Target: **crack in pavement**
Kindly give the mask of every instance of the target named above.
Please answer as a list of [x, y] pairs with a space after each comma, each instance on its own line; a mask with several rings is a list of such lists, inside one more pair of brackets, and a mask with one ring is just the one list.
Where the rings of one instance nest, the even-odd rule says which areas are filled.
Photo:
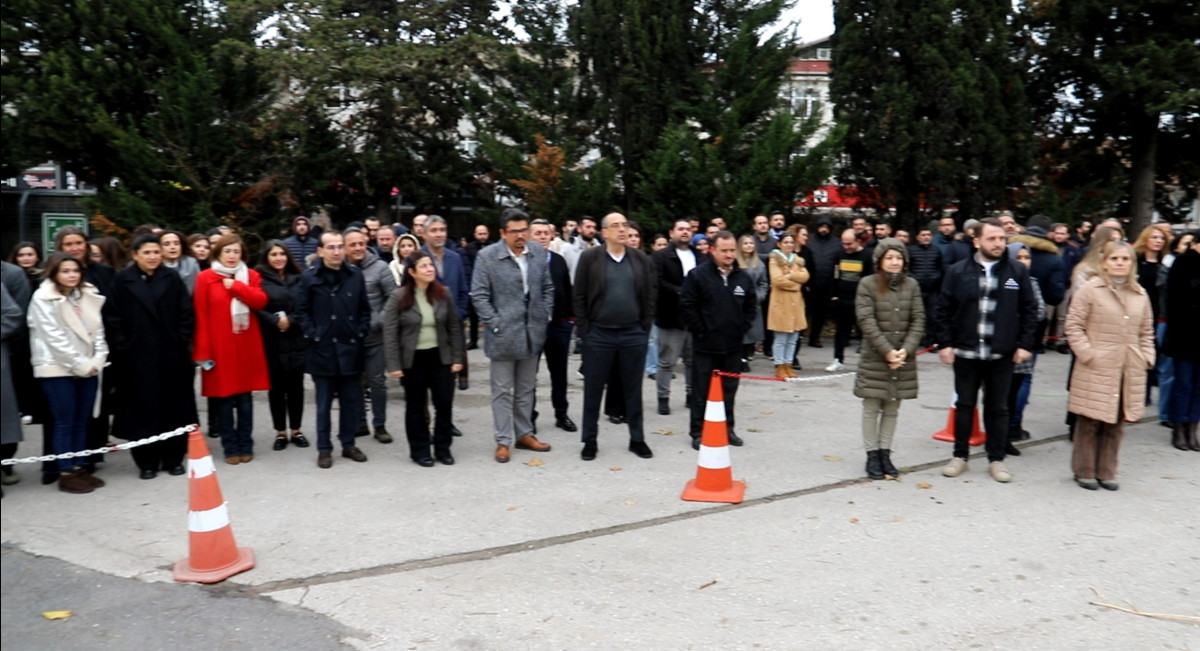
[[[532, 551], [565, 544], [699, 518], [707, 516], [831, 491], [873, 482], [869, 478], [859, 477], [822, 485], [764, 496], [735, 504], [726, 504], [654, 518], [482, 549], [387, 564], [354, 570], [313, 575], [308, 577], [277, 580], [255, 585], [232, 583], [209, 587], [215, 591], [227, 591], [259, 596], [299, 588], [308, 589], [315, 586], [490, 559], [516, 553]], [[1068, 436], [1064, 434], [1026, 443], [1019, 447], [1028, 448], [1066, 440]], [[907, 473], [924, 471], [942, 466], [947, 460], [939, 460], [908, 467]], [[973, 459], [986, 455], [983, 451], [971, 455]]]

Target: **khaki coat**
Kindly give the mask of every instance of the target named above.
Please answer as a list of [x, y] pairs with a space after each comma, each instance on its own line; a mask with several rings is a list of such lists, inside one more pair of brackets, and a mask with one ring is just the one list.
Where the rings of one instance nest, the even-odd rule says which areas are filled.
[[767, 329], [776, 332], [788, 333], [802, 331], [808, 327], [806, 316], [805, 302], [801, 291], [804, 284], [810, 280], [810, 274], [804, 260], [799, 254], [795, 254], [791, 263], [787, 262], [782, 252], [775, 250], [769, 255], [770, 301], [767, 316]]
[[1118, 406], [1122, 407], [1124, 418], [1128, 421], [1137, 421], [1143, 415], [1148, 369], [1154, 367], [1156, 356], [1152, 310], [1146, 291], [1137, 283], [1127, 283], [1120, 287], [1113, 284], [1105, 274], [1099, 274], [1090, 278], [1073, 293], [1063, 330], [1076, 357], [1070, 381], [1068, 408], [1070, 412], [1112, 424], [1118, 421]]
[[[916, 353], [925, 331], [925, 314], [918, 281], [904, 274], [897, 279], [896, 286], [890, 287], [881, 295], [879, 291], [880, 275], [874, 274], [861, 280], [858, 286], [855, 303], [856, 318], [863, 335], [862, 351], [855, 381], [854, 393], [857, 397], [896, 400], [917, 398], [918, 393], [918, 375]], [[898, 369], [890, 369], [885, 356], [892, 350], [904, 350], [908, 353], [905, 363]]]

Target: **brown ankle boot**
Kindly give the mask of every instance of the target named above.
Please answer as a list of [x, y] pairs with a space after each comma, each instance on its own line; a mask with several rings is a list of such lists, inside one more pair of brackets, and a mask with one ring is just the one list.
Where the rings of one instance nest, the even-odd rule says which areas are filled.
[[1188, 431], [1188, 425], [1183, 423], [1174, 423], [1172, 431], [1172, 446], [1179, 450], [1187, 450], [1189, 449], [1187, 437]]
[[788, 366], [783, 364], [775, 364], [775, 377], [781, 379], [785, 379], [791, 376], [787, 372]]
[[1187, 429], [1188, 447], [1193, 451], [1200, 451], [1200, 437], [1198, 439], [1197, 428], [1200, 423], [1195, 422], [1187, 423]]
[[93, 492], [94, 486], [83, 477], [81, 472], [74, 472], [72, 473], [61, 473], [59, 479], [58, 486], [60, 491], [77, 494], [81, 494]]

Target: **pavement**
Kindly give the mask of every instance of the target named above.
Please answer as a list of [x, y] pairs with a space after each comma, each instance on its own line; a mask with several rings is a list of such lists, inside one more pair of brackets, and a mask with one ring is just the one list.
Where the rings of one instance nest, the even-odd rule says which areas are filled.
[[[627, 428], [601, 421], [598, 459], [581, 461], [578, 435], [554, 429], [545, 404], [539, 437], [555, 447], [547, 453], [515, 451], [509, 464], [494, 463], [486, 363], [481, 351], [471, 351], [472, 386], [455, 397], [455, 422], [466, 435], [454, 442], [455, 467], [422, 468], [408, 461], [401, 392], [391, 392], [388, 423], [396, 444], [358, 439], [370, 460], [362, 465], [335, 455], [332, 470], [317, 469], [315, 448], [272, 451], [265, 396], [256, 396], [256, 459], [250, 464], [217, 467], [238, 545], [255, 549], [257, 566], [216, 586], [174, 584], [170, 567], [188, 554], [186, 478], [165, 476], [143, 482], [127, 454], [111, 454], [101, 473], [109, 485], [90, 495], [69, 495], [40, 485], [27, 465], [20, 485], [6, 487], [0, 524], [3, 541], [0, 644], [10, 649], [346, 648], [357, 649], [747, 649], [1200, 648], [1199, 454], [1171, 449], [1168, 431], [1150, 421], [1128, 427], [1121, 457], [1121, 491], [1083, 491], [1071, 481], [1064, 417], [1068, 357], [1051, 353], [1040, 358], [1024, 426], [1034, 436], [1008, 464], [1016, 479], [1005, 486], [988, 478], [985, 459], [973, 458], [969, 473], [951, 480], [939, 474], [951, 447], [930, 437], [945, 426], [952, 393], [952, 373], [931, 355], [920, 357], [921, 398], [902, 404], [893, 460], [906, 472], [899, 481], [866, 481], [853, 377], [823, 374], [829, 347], [802, 351], [803, 383], [742, 380], [737, 403], [737, 430], [747, 445], [731, 449], [734, 478], [746, 481], [746, 501], [738, 506], [683, 502], [679, 494], [696, 472], [696, 453], [688, 444], [681, 378], [673, 382], [672, 416], [654, 414], [654, 384], [644, 384], [647, 439], [656, 456], [646, 461], [626, 451]], [[580, 422], [582, 386], [571, 358], [571, 417]], [[44, 620], [46, 610], [72, 610], [66, 620]], [[751, 372], [768, 374], [772, 364], [759, 356]], [[315, 440], [310, 403], [303, 430]], [[39, 452], [25, 445], [18, 456]]]

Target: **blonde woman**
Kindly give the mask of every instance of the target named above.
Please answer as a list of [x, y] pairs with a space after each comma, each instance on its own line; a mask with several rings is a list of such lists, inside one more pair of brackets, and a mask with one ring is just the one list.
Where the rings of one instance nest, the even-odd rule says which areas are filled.
[[[767, 300], [770, 284], [767, 268], [757, 254], [757, 246], [753, 235], [747, 234], [740, 237], [738, 242], [737, 257], [738, 266], [749, 274], [755, 286], [758, 304], [761, 305]], [[743, 372], [749, 371], [749, 361], [753, 356], [756, 344], [764, 341], [765, 334], [764, 329], [763, 310], [759, 309], [756, 313], [754, 321], [743, 339], [743, 349], [742, 356]]]
[[767, 319], [767, 328], [774, 332], [773, 354], [776, 378], [798, 377], [791, 367], [796, 351], [801, 331], [807, 328], [804, 298], [801, 291], [804, 284], [809, 281], [810, 273], [803, 258], [795, 252], [795, 236], [785, 233], [777, 242], [777, 248], [769, 254], [770, 300]]
[[1115, 241], [1094, 245], [1101, 249], [1100, 270], [1078, 288], [1068, 310], [1065, 328], [1075, 359], [1070, 381], [1068, 409], [1078, 417], [1074, 428], [1072, 466], [1076, 483], [1087, 490], [1102, 488], [1114, 491], [1119, 488], [1116, 479], [1119, 450], [1126, 422], [1138, 422], [1143, 412], [1146, 389], [1146, 371], [1155, 364], [1153, 315], [1146, 291], [1138, 284], [1136, 276], [1136, 254], [1128, 243]]

